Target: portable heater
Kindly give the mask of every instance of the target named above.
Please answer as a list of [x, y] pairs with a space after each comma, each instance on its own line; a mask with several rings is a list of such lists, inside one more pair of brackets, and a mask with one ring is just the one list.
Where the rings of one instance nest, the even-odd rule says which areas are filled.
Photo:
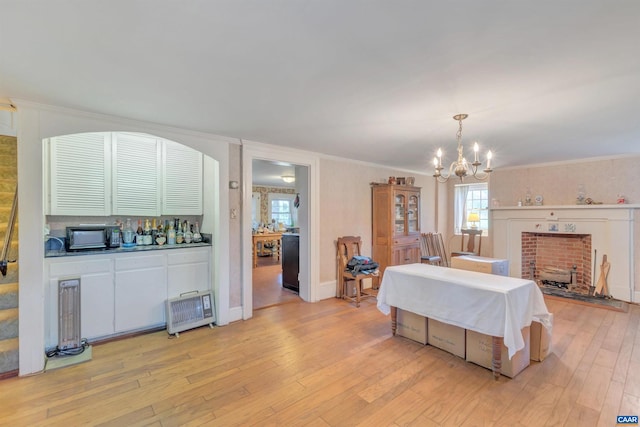
[[80, 278], [69, 278], [67, 279], [62, 279], [58, 281], [58, 313], [59, 317], [58, 322], [58, 350], [65, 350], [82, 348], [81, 329], [80, 292]]
[[215, 313], [213, 295], [211, 291], [203, 292], [194, 291], [182, 294], [176, 298], [168, 299], [166, 302], [167, 333], [171, 335], [179, 336], [179, 332], [198, 327], [208, 324], [212, 328], [215, 321]]

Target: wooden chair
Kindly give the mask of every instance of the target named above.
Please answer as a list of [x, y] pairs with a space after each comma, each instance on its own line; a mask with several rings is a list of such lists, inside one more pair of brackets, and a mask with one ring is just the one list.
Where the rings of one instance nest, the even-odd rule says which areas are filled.
[[421, 262], [441, 266], [449, 266], [449, 262], [444, 245], [444, 242], [441, 233], [422, 233], [420, 241], [421, 243]]
[[[456, 256], [471, 255], [479, 255], [481, 252], [481, 244], [482, 230], [478, 229], [461, 229], [461, 251], [452, 251], [451, 254], [452, 257]], [[476, 235], [478, 242], [478, 248], [476, 252], [475, 247]], [[467, 247], [465, 251], [465, 236], [467, 236]]]
[[[362, 284], [363, 279], [371, 277], [373, 289], [377, 289], [379, 285], [379, 273], [371, 274], [359, 273], [355, 275], [348, 271], [346, 267], [349, 260], [355, 255], [361, 255], [361, 238], [358, 236], [345, 236], [337, 239], [337, 282], [336, 297], [346, 299], [356, 303], [356, 307], [360, 307], [360, 301], [364, 298], [377, 296], [373, 293], [369, 293], [364, 291]], [[354, 281], [356, 296], [352, 298], [349, 294], [347, 287], [350, 281]]]

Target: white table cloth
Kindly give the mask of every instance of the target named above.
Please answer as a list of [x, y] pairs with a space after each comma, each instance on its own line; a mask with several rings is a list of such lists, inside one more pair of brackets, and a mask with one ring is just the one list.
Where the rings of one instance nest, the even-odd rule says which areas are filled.
[[550, 316], [541, 291], [534, 281], [496, 275], [423, 264], [408, 264], [386, 267], [377, 298], [377, 307], [384, 314], [389, 314], [391, 306], [411, 312], [446, 323], [496, 337], [503, 337], [504, 343], [508, 349], [510, 358], [525, 345], [520, 329], [530, 325], [533, 317], [547, 328], [551, 327]]

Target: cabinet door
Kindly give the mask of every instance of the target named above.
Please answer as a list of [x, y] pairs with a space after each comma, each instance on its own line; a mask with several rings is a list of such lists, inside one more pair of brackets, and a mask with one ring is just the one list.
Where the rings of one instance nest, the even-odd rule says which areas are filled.
[[167, 298], [167, 278], [163, 255], [152, 255], [148, 256], [130, 256], [116, 259], [115, 288], [115, 331], [120, 332], [152, 327], [165, 323], [165, 302]]
[[203, 177], [203, 162], [202, 153], [180, 144], [164, 140], [163, 145], [162, 168], [162, 186], [163, 190], [162, 207], [162, 215], [202, 215], [203, 207], [202, 201]]
[[113, 194], [112, 215], [160, 216], [160, 169], [161, 143], [159, 139], [144, 135], [121, 133], [114, 133], [112, 147], [113, 178], [112, 182]]
[[45, 344], [47, 348], [55, 347], [58, 343], [58, 283], [61, 278], [80, 277], [80, 301], [81, 337], [89, 339], [107, 336], [114, 333], [114, 289], [112, 261], [101, 256], [86, 256], [83, 260], [67, 261], [45, 261], [49, 279], [49, 289], [45, 297], [45, 314], [47, 321], [47, 328], [45, 332]]
[[172, 251], [168, 256], [168, 297], [171, 298], [177, 297], [184, 293], [194, 291], [211, 291], [210, 260], [211, 249], [205, 248], [203, 249], [186, 250]]
[[113, 273], [103, 273], [89, 274], [81, 276], [81, 329], [82, 337], [89, 339], [108, 336], [114, 333], [114, 296]]
[[394, 228], [393, 230], [395, 235], [404, 235], [406, 232], [406, 196], [402, 193], [396, 193], [394, 196]]
[[420, 262], [420, 248], [415, 246], [397, 246], [392, 249], [392, 265], [400, 265], [405, 264], [416, 263]]
[[49, 214], [54, 215], [95, 216], [110, 216], [111, 194], [111, 185], [110, 178], [111, 168], [110, 141], [111, 137], [110, 133], [84, 133], [50, 138], [49, 191]]
[[408, 233], [420, 233], [420, 227], [419, 223], [420, 213], [419, 209], [420, 209], [419, 197], [415, 194], [409, 194], [407, 198], [408, 205], [407, 208], [407, 229]]

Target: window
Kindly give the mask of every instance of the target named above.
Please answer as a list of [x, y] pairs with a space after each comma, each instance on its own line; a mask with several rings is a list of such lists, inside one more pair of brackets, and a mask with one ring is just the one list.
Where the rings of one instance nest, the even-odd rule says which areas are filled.
[[467, 220], [469, 213], [473, 212], [478, 213], [479, 217], [478, 228], [484, 231], [483, 235], [487, 235], [488, 227], [489, 206], [488, 199], [488, 187], [487, 183], [476, 183], [472, 184], [460, 184], [455, 186], [454, 227], [455, 234], [460, 234], [460, 230], [464, 228], [470, 228], [471, 224], [467, 224]]
[[291, 208], [292, 204], [291, 200], [285, 199], [274, 198], [270, 200], [271, 215], [271, 219], [275, 221], [276, 227], [280, 222], [286, 226], [292, 225], [292, 221]]

